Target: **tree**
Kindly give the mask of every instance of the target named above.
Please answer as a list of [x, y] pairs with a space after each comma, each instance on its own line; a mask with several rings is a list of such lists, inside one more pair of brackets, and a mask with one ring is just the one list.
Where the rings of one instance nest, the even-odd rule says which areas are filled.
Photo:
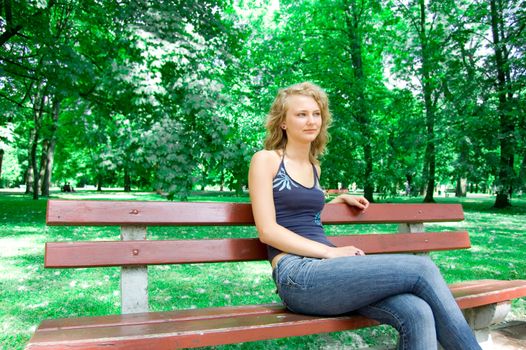
[[[516, 4], [512, 1], [504, 1], [490, 0], [489, 20], [490, 18], [494, 55], [494, 69], [496, 77], [495, 90], [498, 101], [497, 108], [499, 128], [498, 136], [500, 143], [500, 157], [497, 181], [497, 194], [495, 204], [495, 208], [503, 208], [511, 205], [510, 198], [512, 194], [516, 176], [514, 169], [516, 140], [517, 111], [515, 106], [516, 98], [516, 87], [513, 80], [511, 57], [513, 50], [513, 37], [523, 34], [525, 26], [525, 20], [520, 14], [515, 13], [516, 9], [508, 5]], [[511, 24], [507, 32], [506, 28], [508, 23]], [[509, 17], [505, 18], [505, 12]]]

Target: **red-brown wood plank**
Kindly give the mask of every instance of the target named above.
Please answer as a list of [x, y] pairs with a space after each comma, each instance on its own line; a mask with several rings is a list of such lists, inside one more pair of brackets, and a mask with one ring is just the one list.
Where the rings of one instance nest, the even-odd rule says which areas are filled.
[[368, 254], [426, 252], [447, 250], [466, 249], [471, 247], [468, 231], [446, 231], [444, 232], [399, 233], [393, 234], [373, 234], [334, 236], [328, 238], [336, 245], [341, 246], [352, 245], [358, 247]]
[[153, 312], [126, 314], [103, 316], [54, 319], [44, 320], [39, 327], [39, 332], [46, 331], [54, 331], [64, 329], [103, 327], [121, 325], [132, 325], [152, 323], [198, 320], [203, 320], [213, 318], [224, 318], [245, 316], [250, 315], [279, 314], [287, 312], [285, 307], [281, 304], [277, 303], [269, 304], [218, 307], [194, 309], [189, 309], [159, 312]]
[[330, 204], [326, 205], [321, 217], [323, 223], [335, 224], [356, 223], [410, 223], [433, 222], [445, 222], [460, 221], [464, 220], [464, 216], [462, 206], [458, 204], [371, 204], [368, 209], [364, 212], [352, 208], [345, 204]]
[[[254, 225], [250, 203], [170, 202], [140, 201], [96, 201], [74, 200], [49, 200], [47, 210], [47, 225], [144, 225], [148, 226], [157, 225]], [[461, 221], [464, 217], [461, 205], [453, 204], [372, 204], [364, 214], [352, 209], [345, 204], [327, 204], [322, 214], [322, 221], [326, 224], [359, 223], [407, 223], [428, 222]]]
[[192, 321], [129, 325], [121, 327], [117, 326], [82, 329], [62, 329], [54, 331], [37, 332], [32, 339], [27, 349], [73, 349], [78, 348], [101, 349], [138, 349], [145, 345], [147, 349], [162, 349], [189, 348], [251, 341], [330, 332], [360, 328], [378, 324], [377, 322], [361, 316], [334, 317], [324, 318], [295, 314], [286, 312], [282, 314], [252, 315], [240, 317], [222, 318]]
[[[47, 268], [118, 266], [213, 262], [263, 260], [267, 258], [266, 247], [255, 238], [251, 239], [188, 240], [181, 240], [163, 241], [159, 240], [125, 241], [60, 242], [46, 242], [45, 264]], [[353, 245], [359, 247], [368, 254], [385, 253], [420, 252], [469, 248], [470, 244], [467, 232], [431, 232], [423, 233], [375, 234], [329, 237], [337, 245]]]
[[[158, 350], [224, 344], [328, 332], [366, 327], [377, 323], [360, 316], [321, 318], [294, 314], [284, 311], [281, 305], [274, 304], [256, 306], [231, 307], [212, 309], [172, 311], [173, 312], [99, 317], [95, 318], [65, 319], [44, 322], [31, 340], [28, 349], [138, 349], [145, 348]], [[457, 283], [449, 286], [461, 308], [475, 307], [526, 296], [526, 280], [508, 281], [482, 280]]]
[[526, 296], [526, 280], [513, 280], [509, 281], [493, 280], [481, 280], [477, 281], [463, 282], [450, 285], [450, 287], [459, 305], [462, 309], [471, 308], [514, 299], [524, 297]]
[[[66, 329], [100, 327], [105, 327], [119, 325], [135, 325], [139, 324], [196, 320], [203, 319], [236, 317], [250, 315], [279, 314], [287, 312], [283, 304], [274, 303], [270, 304], [233, 306], [167, 311], [93, 317], [86, 317], [55, 319], [44, 320], [39, 327], [39, 332]], [[526, 296], [526, 280], [476, 280], [450, 284], [449, 287], [457, 302], [462, 309], [470, 308], [514, 299]], [[487, 295], [497, 295], [495, 299], [488, 302]]]
[[47, 204], [47, 225], [161, 225], [206, 225], [210, 224], [217, 225], [250, 225], [254, 223], [250, 203], [208, 203], [137, 201], [97, 201], [75, 200], [49, 200]]

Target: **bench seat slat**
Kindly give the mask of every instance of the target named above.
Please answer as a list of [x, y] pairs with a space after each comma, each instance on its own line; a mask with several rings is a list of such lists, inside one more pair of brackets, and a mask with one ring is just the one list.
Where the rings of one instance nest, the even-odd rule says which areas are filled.
[[273, 303], [271, 304], [237, 306], [232, 306], [213, 308], [206, 308], [156, 312], [113, 315], [107, 316], [70, 318], [58, 319], [48, 319], [43, 321], [39, 327], [39, 331], [53, 331], [62, 329], [86, 328], [103, 326], [126, 325], [179, 321], [183, 321], [214, 318], [235, 317], [250, 315], [277, 314], [285, 312], [285, 307], [281, 304]]
[[[118, 325], [124, 325], [178, 321], [182, 321], [211, 318], [234, 317], [249, 315], [278, 314], [285, 312], [283, 304], [273, 303], [269, 304], [236, 306], [168, 311], [94, 317], [87, 317], [56, 319], [49, 319], [42, 322], [39, 328], [40, 332], [62, 329], [85, 328]], [[505, 301], [526, 295], [526, 280], [478, 280], [450, 284], [449, 287], [457, 302], [462, 309], [486, 305], [485, 298], [487, 294], [494, 294], [498, 296], [492, 303]], [[512, 298], [507, 297], [513, 292]]]
[[456, 298], [457, 302], [462, 309], [471, 308], [523, 297], [526, 296], [526, 280], [512, 280], [508, 281], [500, 280], [478, 280], [458, 283], [450, 285], [450, 286]]
[[[98, 317], [94, 318], [66, 319], [43, 323], [31, 340], [28, 349], [73, 349], [78, 346], [87, 346], [91, 349], [129, 349], [133, 341], [133, 348], [170, 349], [177, 347], [193, 347], [259, 340], [360, 328], [377, 324], [376, 322], [357, 315], [341, 317], [321, 318], [295, 314], [285, 311], [278, 303], [269, 305], [174, 311], [170, 312]], [[526, 280], [507, 281], [481, 280], [453, 284], [449, 286], [462, 309], [487, 304], [487, 295], [491, 294], [494, 302], [500, 302], [526, 295]], [[209, 317], [216, 313], [218, 317]], [[463, 301], [470, 299], [469, 304]]]
[[[216, 262], [259, 260], [265, 260], [267, 255], [265, 246], [256, 238], [250, 239], [189, 240], [180, 240], [164, 241], [160, 240], [124, 241], [61, 242], [46, 242], [45, 267], [50, 268], [118, 266]], [[371, 234], [328, 237], [337, 245], [356, 245], [369, 254], [382, 253], [423, 252], [438, 250], [461, 249], [470, 247], [468, 232], [429, 232], [425, 233]]]
[[[130, 225], [154, 226], [171, 225], [254, 225], [250, 203], [172, 202], [134, 201], [109, 201], [49, 200], [47, 206], [47, 213], [46, 220], [48, 225], [109, 225], [125, 226]], [[372, 204], [365, 213], [354, 210], [345, 204], [328, 204], [323, 211], [321, 218], [324, 224], [364, 223], [406, 223], [462, 221], [464, 218], [462, 206], [458, 204]]]
[[251, 315], [242, 317], [211, 319], [200, 321], [173, 322], [92, 328], [86, 330], [80, 329], [70, 329], [47, 332], [37, 333], [28, 349], [71, 349], [82, 346], [92, 349], [162, 349], [189, 348], [230, 343], [234, 340], [238, 342], [242, 342], [321, 333], [360, 328], [378, 324], [378, 322], [359, 316], [322, 318], [289, 313], [265, 315]]

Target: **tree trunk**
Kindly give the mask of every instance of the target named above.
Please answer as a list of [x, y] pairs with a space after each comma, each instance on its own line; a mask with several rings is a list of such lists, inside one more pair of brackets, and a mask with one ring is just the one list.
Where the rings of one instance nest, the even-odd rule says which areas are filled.
[[351, 60], [353, 68], [355, 89], [357, 97], [356, 104], [356, 119], [361, 128], [361, 132], [363, 140], [363, 149], [365, 165], [364, 180], [364, 197], [368, 199], [370, 203], [374, 202], [373, 159], [371, 141], [371, 133], [369, 123], [369, 113], [367, 103], [365, 90], [366, 82], [366, 78], [363, 65], [362, 48], [362, 40], [360, 28], [360, 12], [354, 0], [347, 3], [346, 16], [347, 32], [349, 40], [349, 46], [351, 54]]
[[373, 171], [373, 162], [372, 149], [371, 142], [366, 142], [368, 143], [364, 146], [365, 168], [365, 174], [364, 193], [364, 197], [368, 199], [369, 202], [374, 203], [374, 184], [372, 179]]
[[204, 161], [203, 163], [203, 169], [201, 173], [201, 182], [202, 180], [201, 187], [201, 191], [204, 191], [206, 186], [207, 181], [207, 177], [209, 166], [206, 165]]
[[221, 173], [220, 176], [220, 192], [222, 192], [224, 191], [225, 175], [225, 170], [223, 166], [223, 159], [221, 159], [220, 164]]
[[46, 164], [44, 174], [42, 180], [41, 191], [42, 195], [47, 197], [50, 193], [50, 189], [54, 159], [54, 155], [56, 140], [50, 140], [46, 154]]
[[4, 150], [2, 149], [0, 149], [0, 182], [1, 184], [2, 172], [2, 167], [4, 154]]
[[124, 172], [124, 191], [127, 192], [131, 192], [131, 178], [127, 167], [125, 167]]
[[102, 191], [102, 180], [103, 182], [102, 176], [103, 175], [99, 174], [97, 176], [97, 191]]
[[43, 195], [44, 189], [44, 185], [45, 179], [44, 181], [45, 174], [45, 170], [47, 166], [47, 153], [49, 145], [49, 140], [45, 139], [42, 143], [42, 150], [40, 158], [40, 167], [39, 172], [40, 186], [39, 190], [41, 195]]
[[503, 54], [503, 44], [501, 41], [502, 34], [499, 30], [499, 22], [501, 22], [501, 13], [499, 13], [495, 0], [491, 0], [490, 5], [491, 23], [496, 71], [497, 75], [497, 82], [496, 86], [498, 98], [498, 111], [499, 121], [500, 157], [497, 181], [497, 195], [494, 207], [499, 208], [503, 208], [511, 206], [510, 196], [511, 198], [513, 180], [515, 176], [513, 168], [514, 156], [514, 126], [512, 118], [508, 109], [508, 85], [510, 82], [506, 81], [506, 67], [507, 63]]
[[33, 198], [34, 200], [38, 200], [39, 196], [39, 177], [40, 173], [38, 167], [37, 157], [38, 145], [40, 134], [40, 130], [46, 102], [47, 98], [47, 86], [45, 86], [45, 82], [42, 82], [39, 87], [33, 105], [34, 130], [33, 137], [31, 141], [30, 162], [33, 174], [33, 182], [32, 186]]
[[34, 139], [34, 135], [35, 131], [33, 127], [30, 131], [30, 133], [29, 138], [27, 144], [27, 158], [28, 164], [26, 169], [24, 173], [24, 180], [26, 188], [25, 189], [25, 195], [30, 194], [32, 193], [34, 177], [31, 159], [31, 150], [32, 140]]
[[413, 178], [412, 174], [406, 174], [405, 195], [406, 194], [407, 196], [411, 196], [414, 191], [413, 190]]
[[53, 166], [54, 162], [54, 154], [56, 143], [56, 134], [58, 127], [58, 120], [60, 109], [60, 102], [56, 98], [53, 103], [51, 133], [50, 138], [48, 142], [46, 154], [44, 174], [42, 179], [42, 183], [41, 190], [43, 196], [49, 196], [51, 183]]
[[425, 189], [425, 193], [424, 202], [427, 203], [434, 203], [435, 201], [433, 197], [434, 193], [435, 185], [435, 179], [436, 165], [435, 158], [436, 158], [434, 141], [429, 140], [430, 134], [428, 127], [428, 138], [426, 147], [425, 158], [425, 165], [427, 169], [427, 180]]
[[32, 141], [30, 155], [30, 160], [31, 168], [33, 176], [32, 191], [34, 200], [39, 200], [39, 187], [38, 189], [39, 181], [39, 175], [37, 157], [37, 151], [39, 136], [39, 131], [35, 125], [35, 130], [34, 137]]
[[519, 181], [520, 187], [523, 192], [526, 191], [526, 147], [523, 152], [523, 157], [519, 173]]
[[29, 159], [28, 165], [25, 172], [25, 183], [26, 187], [25, 190], [25, 194], [30, 194], [32, 191], [34, 178], [33, 173], [33, 169], [29, 158], [28, 161]]
[[457, 197], [466, 197], [467, 195], [467, 179], [465, 178], [458, 177], [456, 186], [455, 195]]
[[431, 72], [427, 33], [426, 32], [426, 9], [424, 0], [419, 0], [420, 14], [420, 41], [422, 65], [422, 86], [424, 98], [426, 125], [426, 143], [425, 158], [424, 158], [427, 175], [424, 179], [427, 183], [424, 201], [426, 203], [434, 202], [433, 196], [435, 185], [436, 162], [435, 137], [434, 131], [435, 119], [435, 107], [432, 100], [433, 87], [431, 83]]
[[425, 182], [428, 177], [429, 170], [428, 163], [426, 160], [426, 154], [424, 154], [424, 160], [422, 163], [422, 175], [421, 179], [418, 184], [418, 193], [421, 197], [426, 195], [427, 183]]

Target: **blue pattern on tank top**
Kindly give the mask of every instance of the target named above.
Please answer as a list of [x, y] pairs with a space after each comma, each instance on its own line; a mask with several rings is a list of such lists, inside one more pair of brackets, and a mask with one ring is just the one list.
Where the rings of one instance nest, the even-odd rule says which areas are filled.
[[285, 170], [285, 168], [280, 166], [279, 170], [274, 179], [273, 184], [273, 188], [278, 188], [278, 191], [281, 191], [286, 188], [287, 190], [291, 190], [291, 185], [295, 187], [298, 187], [291, 179], [288, 175]]

